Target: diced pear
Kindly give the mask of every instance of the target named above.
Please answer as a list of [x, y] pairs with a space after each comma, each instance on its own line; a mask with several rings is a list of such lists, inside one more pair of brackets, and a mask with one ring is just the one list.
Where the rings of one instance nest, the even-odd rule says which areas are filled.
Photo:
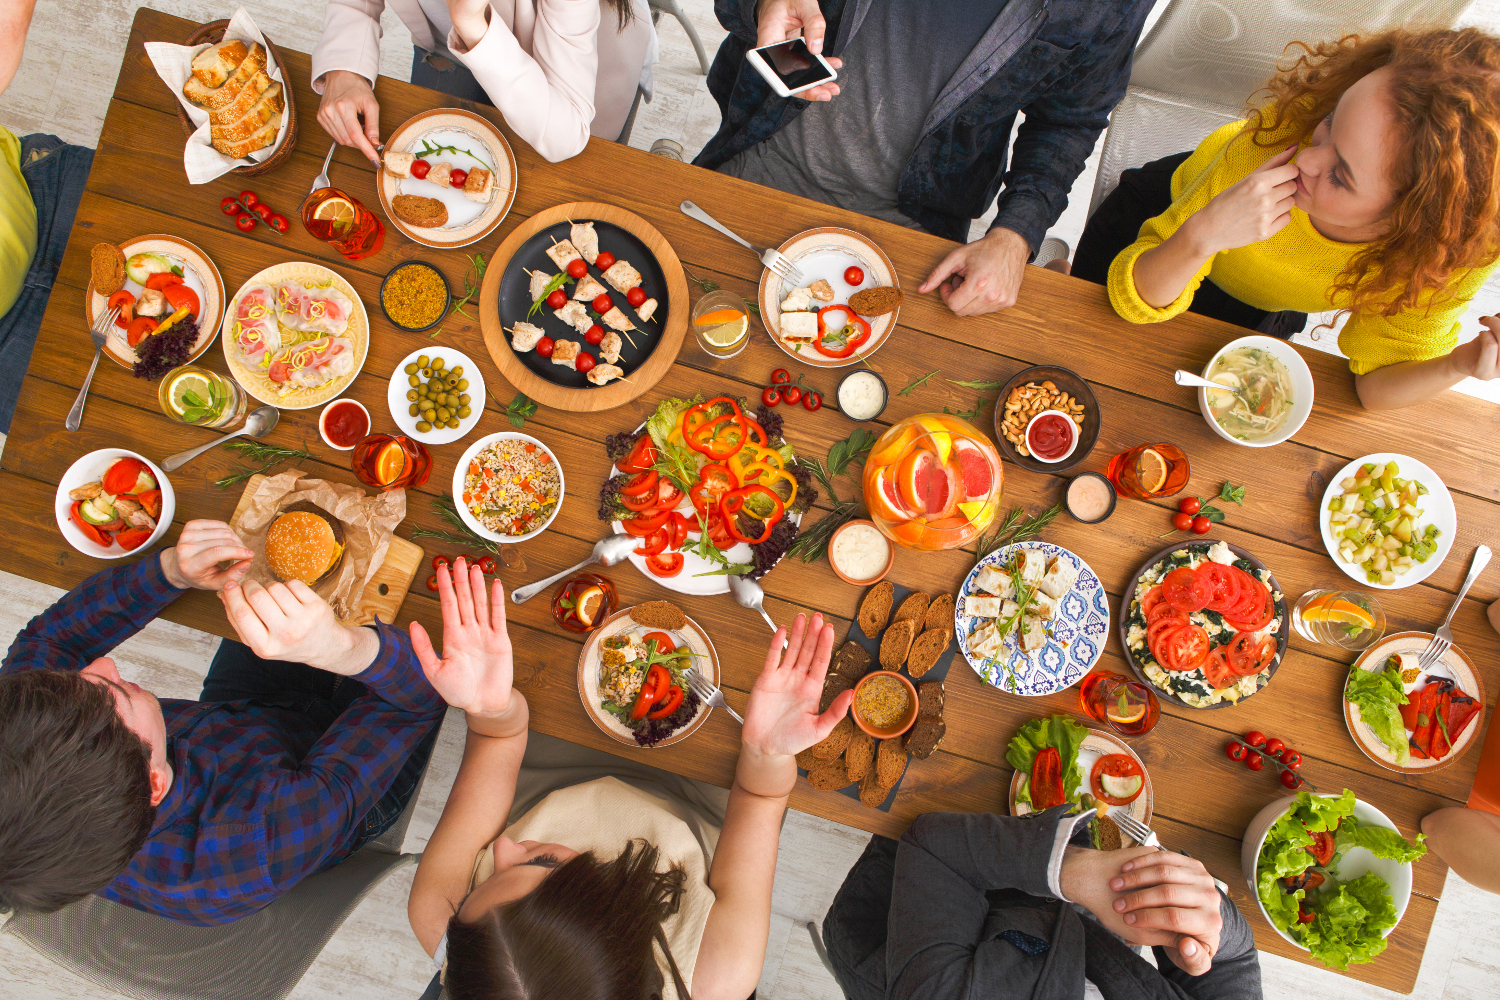
[[1413, 523], [1412, 518], [1408, 516], [1403, 516], [1396, 523], [1391, 532], [1391, 537], [1402, 542], [1408, 542], [1411, 540]]

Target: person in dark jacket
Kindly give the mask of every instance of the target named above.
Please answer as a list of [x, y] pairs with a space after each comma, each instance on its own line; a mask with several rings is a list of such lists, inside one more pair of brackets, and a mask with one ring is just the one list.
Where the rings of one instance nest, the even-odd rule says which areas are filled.
[[[1261, 1000], [1259, 961], [1248, 924], [1198, 861], [1152, 847], [1099, 852], [1086, 846], [1089, 811], [1070, 815], [1065, 805], [1029, 818], [939, 812], [918, 817], [898, 842], [876, 835], [847, 877], [823, 922], [823, 937], [834, 972], [849, 1000], [945, 1000], [975, 997], [1028, 997], [1034, 1000], [1069, 1000], [1101, 994], [1107, 1000]], [[1126, 944], [1153, 946], [1156, 968]]]
[[[923, 294], [937, 289], [954, 314], [976, 315], [1013, 306], [1026, 264], [1067, 205], [1068, 193], [1127, 86], [1135, 44], [1153, 0], [1120, 0], [1110, 4], [1070, 0], [715, 0], [717, 17], [729, 33], [716, 56], [707, 82], [724, 115], [719, 131], [693, 161], [698, 165], [962, 242], [999, 193], [998, 214], [985, 237], [952, 251], [917, 290]], [[826, 53], [839, 69], [839, 80], [789, 98], [779, 98], [744, 56], [750, 48], [782, 41], [800, 30], [814, 53]], [[1017, 111], [1026, 114], [1007, 170], [1007, 151]]]

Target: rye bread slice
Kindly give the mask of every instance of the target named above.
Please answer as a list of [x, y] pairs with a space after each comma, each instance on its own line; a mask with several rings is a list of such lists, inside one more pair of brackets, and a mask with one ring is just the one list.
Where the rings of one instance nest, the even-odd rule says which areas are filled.
[[848, 777], [851, 782], [861, 780], [871, 768], [875, 756], [877, 739], [859, 729], [853, 735], [844, 755], [848, 770]]
[[946, 724], [942, 719], [931, 717], [919, 717], [914, 725], [905, 735], [903, 741], [903, 749], [917, 759], [926, 759], [936, 750], [946, 732]]
[[446, 207], [442, 201], [429, 197], [401, 194], [395, 196], [391, 202], [392, 211], [404, 222], [416, 228], [439, 228], [447, 224], [448, 216]]
[[857, 621], [865, 635], [872, 638], [877, 637], [886, 627], [894, 597], [894, 584], [888, 581], [882, 581], [871, 588], [862, 599], [857, 616]]
[[894, 671], [900, 670], [908, 655], [920, 624], [918, 620], [908, 619], [892, 623], [886, 630], [881, 642], [879, 660], [880, 666], [884, 669]]
[[92, 246], [90, 272], [95, 292], [106, 297], [123, 288], [126, 280], [126, 260], [122, 251], [116, 245], [101, 242]]
[[942, 718], [945, 696], [944, 681], [940, 680], [924, 681], [916, 685], [919, 699], [918, 717]]
[[680, 630], [686, 626], [686, 616], [679, 608], [667, 601], [649, 601], [635, 606], [629, 611], [629, 616], [634, 622], [649, 628], [672, 630]]
[[909, 652], [907, 664], [911, 678], [920, 678], [933, 668], [950, 643], [952, 634], [950, 629], [944, 627], [937, 629], [925, 631], [916, 638]]
[[907, 757], [899, 739], [882, 740], [876, 752], [873, 771], [878, 785], [885, 790], [893, 787], [901, 777], [905, 769]]
[[794, 758], [798, 767], [804, 770], [810, 770], [822, 762], [812, 754], [812, 748], [808, 748], [796, 754]]
[[871, 808], [877, 808], [885, 801], [890, 789], [880, 787], [877, 781], [877, 773], [875, 768], [871, 767], [860, 781], [859, 790], [859, 798], [862, 804]]
[[924, 617], [924, 631], [939, 628], [953, 629], [954, 623], [955, 600], [952, 594], [942, 593], [933, 598], [928, 607]]
[[931, 599], [925, 592], [914, 591], [903, 601], [896, 611], [893, 619], [893, 623], [909, 620], [915, 621], [917, 625], [917, 631], [921, 630]]
[[857, 681], [867, 673], [874, 661], [870, 655], [861, 644], [853, 640], [847, 640], [834, 656], [831, 667], [830, 675], [835, 671], [853, 682]]
[[812, 787], [821, 790], [839, 790], [851, 784], [844, 758], [838, 757], [831, 760], [819, 762], [817, 766], [809, 770], [807, 778]]
[[1096, 816], [1092, 822], [1096, 824], [1094, 832], [1097, 837], [1097, 849], [1104, 851], [1120, 850], [1124, 846], [1120, 828], [1113, 820], [1106, 816]]
[[849, 306], [862, 316], [878, 316], [892, 312], [900, 305], [904, 297], [902, 290], [893, 286], [879, 286], [857, 291], [849, 297]]
[[853, 682], [841, 674], [835, 673], [830, 671], [825, 679], [824, 686], [819, 705], [819, 713], [826, 712], [837, 696], [843, 692], [849, 690], [853, 687]]
[[851, 718], [845, 716], [837, 724], [828, 737], [813, 746], [810, 751], [814, 757], [821, 761], [826, 761], [837, 757], [843, 753], [850, 741], [855, 728]]

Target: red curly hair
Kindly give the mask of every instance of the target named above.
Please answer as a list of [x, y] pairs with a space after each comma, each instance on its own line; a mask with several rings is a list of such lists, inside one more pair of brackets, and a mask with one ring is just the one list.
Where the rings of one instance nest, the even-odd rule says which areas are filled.
[[1349, 293], [1352, 312], [1366, 310], [1389, 316], [1417, 307], [1422, 294], [1432, 292], [1432, 302], [1442, 301], [1455, 271], [1488, 266], [1500, 258], [1500, 40], [1476, 28], [1415, 31], [1401, 28], [1370, 37], [1348, 35], [1336, 41], [1291, 44], [1303, 51], [1283, 62], [1266, 87], [1270, 100], [1251, 111], [1250, 122], [1257, 146], [1284, 145], [1290, 136], [1305, 142], [1350, 86], [1372, 71], [1388, 65], [1394, 72], [1391, 88], [1394, 127], [1401, 145], [1393, 159], [1394, 196], [1386, 235], [1355, 256], [1330, 293]]

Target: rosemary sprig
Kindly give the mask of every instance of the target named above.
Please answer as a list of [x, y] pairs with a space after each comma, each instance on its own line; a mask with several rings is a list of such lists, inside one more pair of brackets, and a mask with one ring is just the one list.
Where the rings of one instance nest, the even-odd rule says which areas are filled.
[[1029, 520], [1025, 509], [1019, 506], [1013, 508], [991, 534], [981, 534], [976, 541], [976, 562], [1005, 545], [1035, 539], [1061, 511], [1061, 504], [1055, 504]]
[[[458, 513], [456, 503], [451, 494], [445, 492], [432, 501], [436, 515], [459, 532], [462, 540], [460, 544], [473, 545], [498, 556], [501, 550], [498, 544], [474, 532]], [[431, 535], [427, 537], [442, 537], [451, 541], [460, 541], [456, 536], [444, 535]]]
[[[464, 306], [470, 302], [480, 291], [483, 276], [487, 266], [483, 253], [478, 253], [469, 258], [470, 264], [464, 276], [465, 294], [452, 304], [451, 311], [472, 319], [471, 315], [464, 310]], [[435, 333], [428, 336], [435, 337]]]
[[699, 277], [695, 275], [684, 266], [683, 270], [687, 277], [696, 284], [701, 292], [708, 293], [719, 290], [721, 286], [714, 282]]
[[263, 475], [284, 461], [310, 457], [310, 452], [305, 449], [293, 449], [267, 444], [258, 441], [241, 439], [224, 444], [225, 449], [236, 451], [247, 458], [264, 463], [259, 469], [244, 468], [215, 481], [214, 485], [220, 489], [225, 489], [246, 481], [257, 475]]
[[924, 375], [911, 379], [906, 386], [897, 393], [898, 396], [908, 396], [916, 389], [921, 387], [927, 383], [930, 379], [939, 374], [939, 370], [933, 370]]

